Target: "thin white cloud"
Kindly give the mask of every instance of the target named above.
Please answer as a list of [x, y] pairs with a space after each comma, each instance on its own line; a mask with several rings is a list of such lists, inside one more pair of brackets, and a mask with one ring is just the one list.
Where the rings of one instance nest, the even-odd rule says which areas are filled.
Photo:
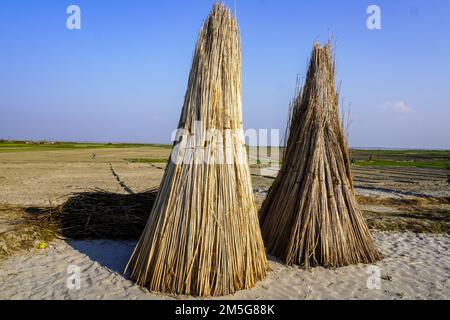
[[381, 109], [386, 110], [402, 113], [410, 113], [414, 111], [414, 109], [409, 106], [403, 101], [397, 101], [395, 102], [387, 102], [381, 105]]

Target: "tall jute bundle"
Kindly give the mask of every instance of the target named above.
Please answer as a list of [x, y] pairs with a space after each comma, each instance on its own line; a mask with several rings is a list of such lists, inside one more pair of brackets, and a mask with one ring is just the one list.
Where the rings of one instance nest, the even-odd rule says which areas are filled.
[[269, 254], [279, 257], [288, 264], [297, 264], [306, 268], [315, 266], [336, 267], [359, 263], [372, 263], [380, 258], [355, 198], [352, 179], [350, 171], [348, 147], [339, 118], [338, 106], [339, 102], [338, 94], [335, 89], [335, 65], [331, 45], [314, 44], [305, 83], [292, 102], [288, 137], [282, 167], [261, 209], [260, 222], [263, 236]]
[[266, 275], [267, 261], [254, 200], [243, 133], [241, 91], [241, 46], [237, 21], [223, 5], [215, 4], [198, 37], [176, 141], [156, 200], [148, 222], [127, 267], [131, 272], [131, 278], [139, 284], [155, 291], [202, 296], [216, 296], [230, 294], [238, 290], [251, 287]]

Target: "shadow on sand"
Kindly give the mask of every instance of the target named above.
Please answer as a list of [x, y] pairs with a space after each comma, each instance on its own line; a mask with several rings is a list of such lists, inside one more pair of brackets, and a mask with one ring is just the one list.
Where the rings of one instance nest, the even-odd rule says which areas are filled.
[[[102, 266], [123, 275], [125, 267], [133, 251], [137, 241], [99, 240], [69, 240], [68, 243], [71, 247], [79, 252], [88, 256], [90, 260], [98, 262]], [[128, 274], [123, 276], [128, 277]]]
[[66, 202], [59, 206], [42, 208], [32, 207], [26, 208], [25, 212], [31, 222], [42, 230], [51, 231], [58, 237], [64, 238], [70, 246], [81, 253], [87, 255], [90, 259], [111, 270], [122, 274], [136, 243], [144, 229], [150, 214], [157, 195], [156, 188], [141, 193], [119, 194], [101, 190], [95, 190], [73, 194]]

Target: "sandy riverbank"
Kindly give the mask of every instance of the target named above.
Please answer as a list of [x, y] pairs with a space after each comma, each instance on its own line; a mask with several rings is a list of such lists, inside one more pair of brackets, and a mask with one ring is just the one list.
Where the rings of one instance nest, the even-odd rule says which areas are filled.
[[[224, 299], [450, 299], [450, 237], [446, 235], [431, 235], [397, 232], [378, 232], [373, 235], [376, 242], [386, 259], [374, 265], [381, 269], [381, 289], [369, 289], [366, 284], [370, 274], [368, 265], [351, 266], [333, 270], [318, 268], [308, 271], [293, 267], [288, 267], [272, 259], [270, 263], [271, 271], [266, 279], [258, 284], [255, 288], [241, 291]], [[120, 274], [135, 243], [104, 240], [90, 241], [66, 241], [58, 240], [45, 250], [34, 249], [27, 252], [21, 252], [6, 260], [0, 262], [0, 299], [179, 299], [188, 297], [176, 297], [149, 292], [135, 285]], [[81, 271], [81, 290], [69, 290], [66, 285], [68, 275], [67, 268], [71, 265], [77, 265]]]

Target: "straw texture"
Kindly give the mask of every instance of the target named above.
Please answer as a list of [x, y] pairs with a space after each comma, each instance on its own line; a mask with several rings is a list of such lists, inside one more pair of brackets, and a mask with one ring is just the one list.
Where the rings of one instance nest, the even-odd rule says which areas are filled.
[[237, 290], [249, 288], [266, 275], [267, 261], [254, 200], [243, 134], [241, 94], [241, 46], [237, 21], [222, 4], [215, 4], [199, 34], [180, 120], [178, 140], [175, 144], [154, 206], [145, 230], [138, 243], [127, 267], [133, 280], [153, 291], [200, 296], [219, 296], [233, 293]]
[[298, 92], [291, 105], [291, 113], [287, 143], [281, 170], [270, 190], [260, 212], [260, 222], [263, 236], [269, 254], [279, 257], [288, 264], [297, 264], [306, 268], [317, 266], [336, 267], [359, 263], [370, 263], [380, 259], [379, 254], [375, 247], [364, 218], [359, 209], [355, 198], [350, 170], [348, 147], [339, 118], [338, 103], [339, 99], [335, 87], [335, 65], [331, 45], [314, 44], [308, 70], [304, 86]]

